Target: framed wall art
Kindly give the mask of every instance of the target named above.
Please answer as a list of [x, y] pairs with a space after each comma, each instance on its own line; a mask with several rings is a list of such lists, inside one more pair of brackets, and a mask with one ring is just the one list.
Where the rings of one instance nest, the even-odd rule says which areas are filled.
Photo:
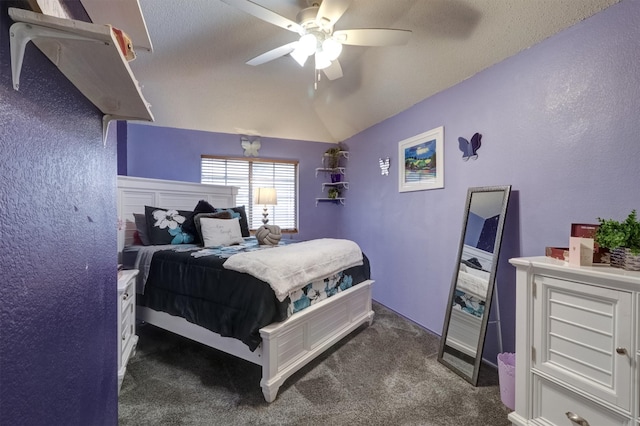
[[423, 190], [439, 189], [444, 187], [444, 146], [443, 141], [444, 133], [444, 129], [442, 126], [398, 142], [398, 146], [399, 162], [398, 166], [399, 174], [399, 192], [403, 192]]

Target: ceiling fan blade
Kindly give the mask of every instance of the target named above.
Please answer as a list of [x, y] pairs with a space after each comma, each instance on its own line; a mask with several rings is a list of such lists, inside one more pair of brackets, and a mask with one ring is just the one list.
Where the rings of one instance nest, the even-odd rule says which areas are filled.
[[317, 14], [316, 21], [324, 27], [332, 27], [340, 18], [351, 4], [352, 0], [323, 0], [320, 6]]
[[296, 41], [276, 48], [262, 54], [246, 62], [246, 64], [254, 66], [260, 65], [291, 53], [299, 43]]
[[249, 0], [221, 0], [225, 3], [236, 8], [241, 10], [262, 20], [290, 31], [302, 34], [303, 30], [299, 24], [272, 11]]
[[334, 37], [343, 44], [349, 45], [366, 46], [381, 46], [402, 45], [407, 43], [411, 34], [411, 30], [391, 29], [352, 29], [335, 31], [333, 32]]
[[326, 76], [329, 80], [334, 80], [342, 77], [343, 75], [342, 69], [340, 64], [338, 60], [334, 60], [329, 67], [323, 69], [323, 71]]

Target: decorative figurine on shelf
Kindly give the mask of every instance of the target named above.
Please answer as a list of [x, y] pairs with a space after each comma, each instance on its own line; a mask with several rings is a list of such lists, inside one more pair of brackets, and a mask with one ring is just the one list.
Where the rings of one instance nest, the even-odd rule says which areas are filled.
[[260, 245], [278, 245], [281, 238], [281, 228], [276, 225], [262, 225], [256, 232], [255, 236]]
[[482, 135], [476, 132], [472, 137], [470, 142], [465, 139], [466, 138], [460, 137], [458, 138], [459, 144], [459, 148], [463, 153], [462, 161], [468, 161], [469, 157], [474, 160], [478, 157], [477, 151], [481, 145], [481, 139]]

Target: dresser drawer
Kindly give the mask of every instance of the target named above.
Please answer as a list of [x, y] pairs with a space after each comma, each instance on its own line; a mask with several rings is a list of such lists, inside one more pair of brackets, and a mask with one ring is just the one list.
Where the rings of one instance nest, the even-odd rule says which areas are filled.
[[121, 325], [121, 338], [122, 344], [121, 350], [122, 352], [128, 341], [134, 333], [134, 328], [133, 317], [132, 315], [128, 315], [123, 318]]
[[620, 407], [630, 413], [632, 409], [631, 403], [632, 385], [630, 380], [633, 364], [633, 344], [632, 293], [544, 276], [536, 275], [534, 279], [535, 287], [533, 332], [534, 354], [532, 368]]
[[129, 297], [125, 299], [123, 294], [122, 298], [123, 297], [121, 308], [121, 318], [124, 318], [123, 319], [127, 316], [132, 316], [134, 315], [135, 307], [135, 297]]
[[117, 311], [118, 327], [120, 330], [117, 352], [118, 356], [118, 392], [125, 375], [127, 362], [134, 352], [136, 347], [138, 338], [135, 334], [135, 279], [138, 274], [138, 270], [124, 270], [118, 272], [118, 304]]
[[586, 398], [580, 396], [556, 384], [534, 375], [533, 418], [539, 422], [545, 421], [555, 425], [575, 426], [580, 425], [569, 420], [567, 413], [571, 413], [579, 418], [586, 420], [589, 426], [637, 426], [631, 418], [609, 409]]
[[133, 293], [134, 289], [132, 285], [128, 285], [125, 289], [120, 295], [121, 300], [120, 301], [122, 313], [124, 315], [126, 311], [131, 309], [135, 302], [135, 293]]

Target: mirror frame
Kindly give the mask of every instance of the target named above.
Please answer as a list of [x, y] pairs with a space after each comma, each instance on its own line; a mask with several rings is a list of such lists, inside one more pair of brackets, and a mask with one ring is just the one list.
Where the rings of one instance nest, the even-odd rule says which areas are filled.
[[[487, 329], [489, 321], [495, 283], [495, 278], [497, 270], [502, 239], [509, 198], [511, 190], [511, 185], [503, 186], [479, 187], [472, 187], [468, 189], [465, 210], [463, 218], [462, 229], [456, 265], [452, 280], [446, 313], [437, 360], [476, 387], [478, 379]], [[487, 287], [487, 294], [476, 351], [472, 375], [470, 376], [443, 357], [445, 350], [455, 292], [463, 253], [466, 232], [473, 194], [485, 192], [504, 192], [494, 246], [493, 259]]]

